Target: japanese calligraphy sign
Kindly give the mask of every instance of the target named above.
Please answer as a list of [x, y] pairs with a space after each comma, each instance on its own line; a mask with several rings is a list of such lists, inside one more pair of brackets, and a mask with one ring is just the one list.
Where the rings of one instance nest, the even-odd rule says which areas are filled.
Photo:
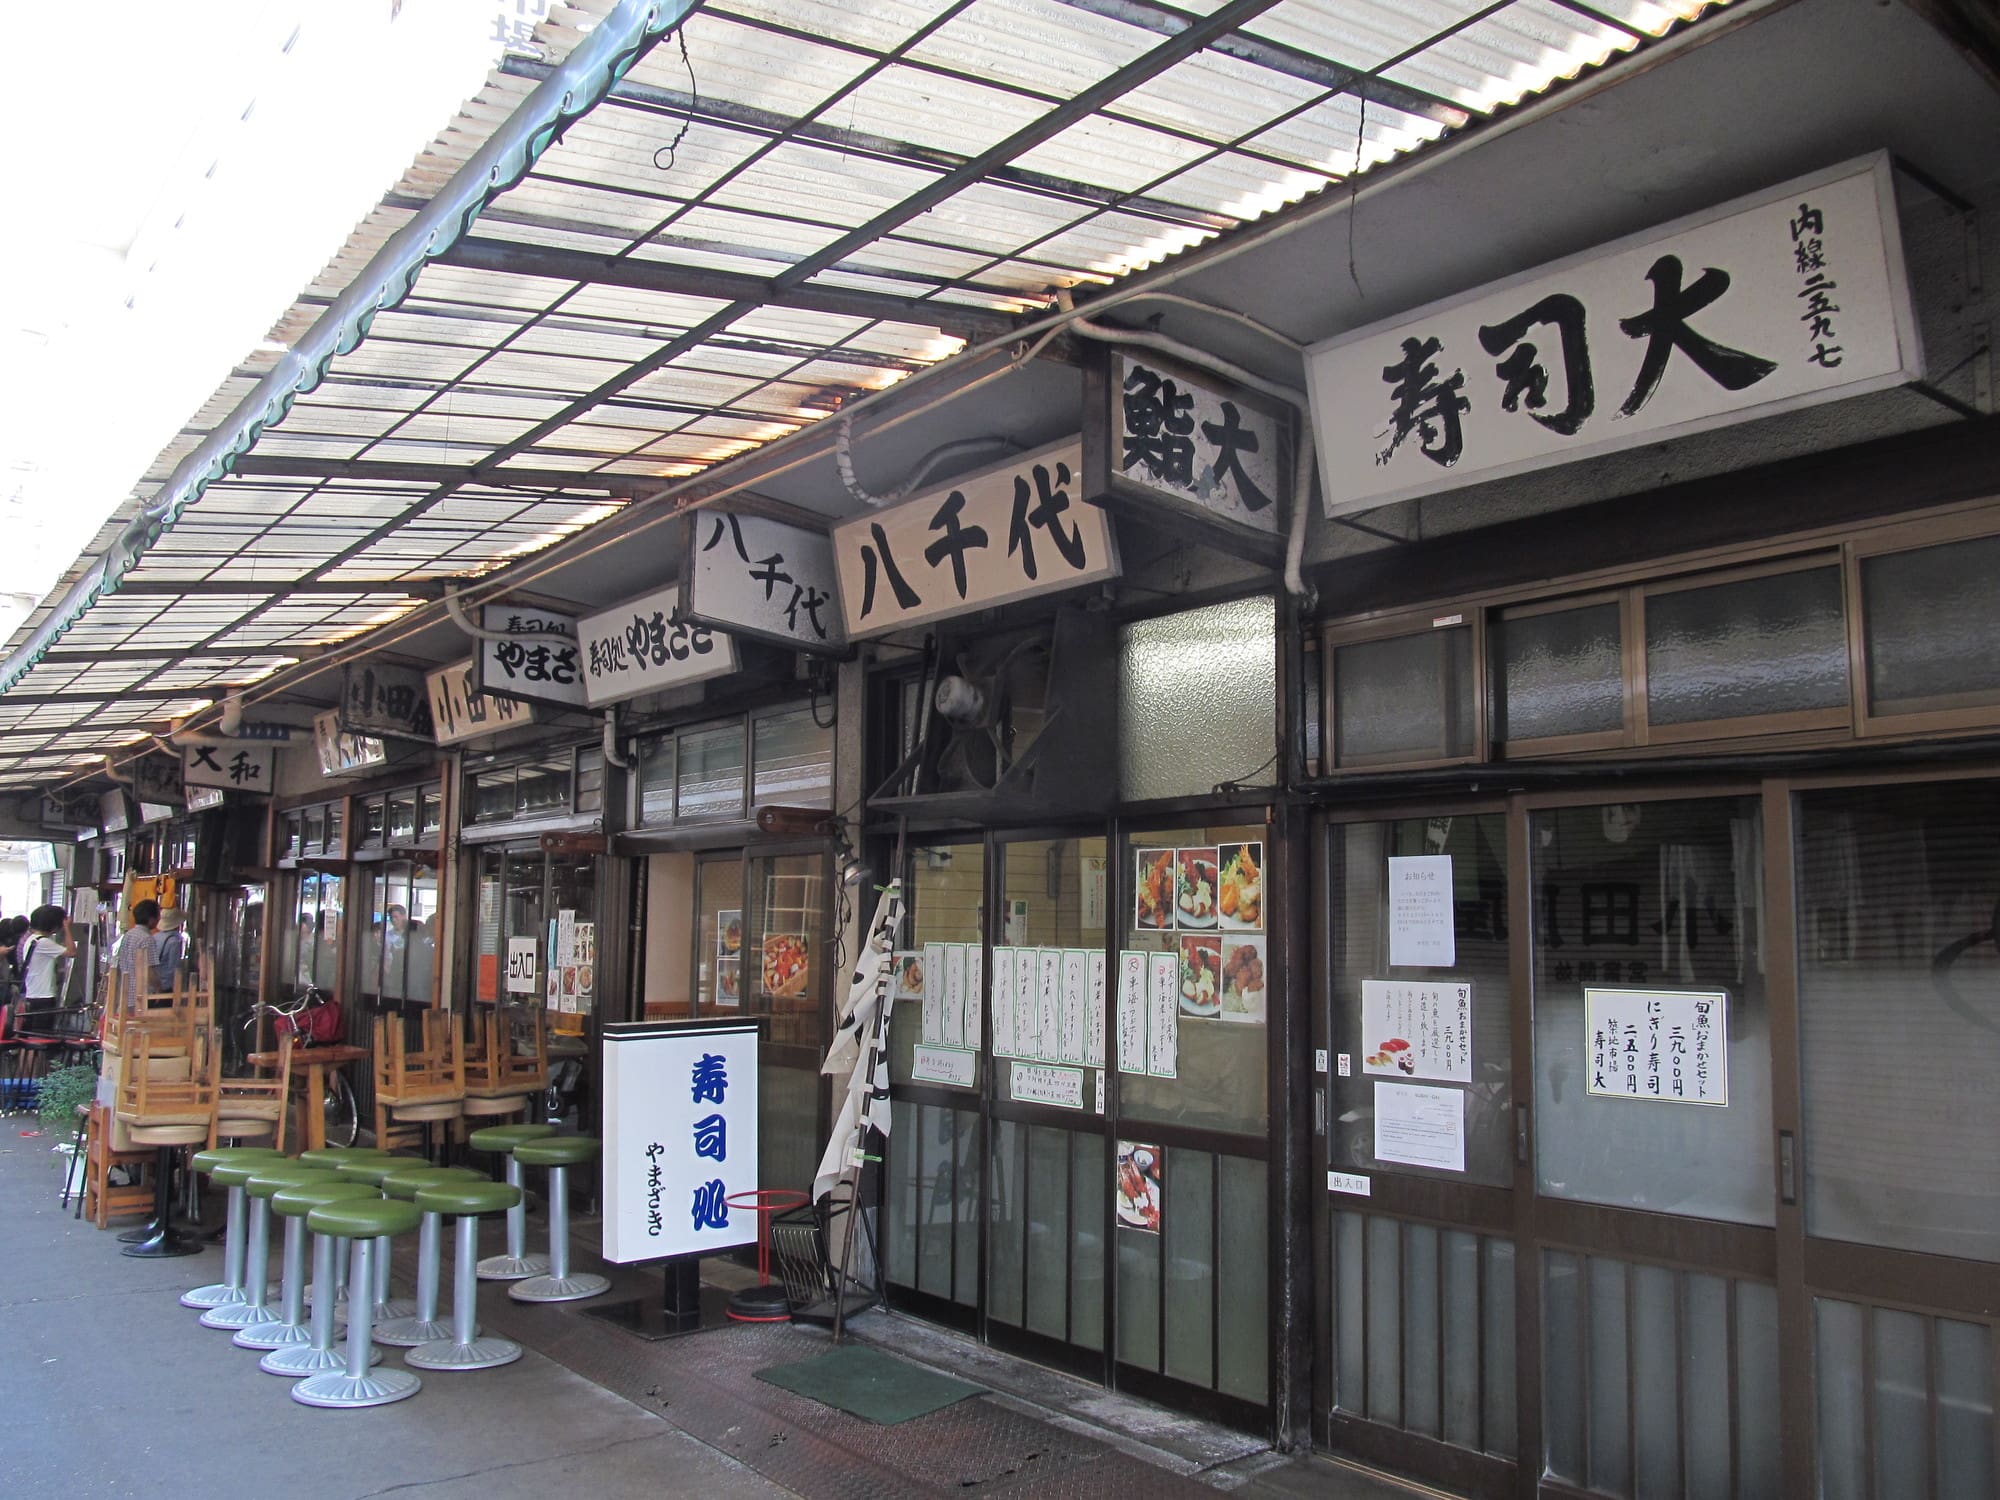
[[388, 757], [385, 742], [376, 736], [350, 732], [343, 728], [339, 710], [327, 710], [316, 715], [313, 724], [315, 750], [323, 777], [334, 777], [386, 764]]
[[585, 687], [574, 618], [546, 611], [493, 603], [482, 610], [483, 629], [507, 635], [505, 640], [481, 639], [476, 657], [478, 689], [490, 698], [543, 702], [566, 708], [581, 708], [585, 702]]
[[713, 1251], [757, 1240], [757, 1214], [730, 1205], [728, 1199], [759, 1187], [759, 1022], [613, 1023], [604, 1028], [603, 1256], [624, 1264]]
[[431, 740], [433, 732], [424, 674], [416, 669], [370, 660], [344, 667], [340, 713], [341, 727], [351, 733]]
[[1728, 1102], [1726, 1018], [1727, 997], [1725, 992], [1585, 988], [1588, 1068], [1586, 1092], [1594, 1096], [1725, 1107]]
[[1208, 375], [1144, 351], [1108, 350], [1101, 469], [1095, 426], [1086, 440], [1086, 462], [1093, 488], [1100, 484], [1110, 493], [1264, 539], [1276, 539], [1288, 515], [1294, 487], [1293, 419], [1288, 409]]
[[827, 652], [844, 651], [848, 638], [841, 614], [832, 539], [824, 533], [758, 516], [706, 510], [693, 517], [688, 565], [682, 576], [687, 580], [686, 613], [692, 619], [801, 650]]
[[526, 703], [479, 692], [474, 679], [475, 659], [471, 658], [427, 674], [426, 687], [437, 744], [448, 745], [502, 729], [535, 723], [534, 711]]
[[182, 749], [182, 777], [186, 786], [231, 789], [261, 793], [274, 791], [277, 750], [276, 746], [242, 747], [191, 745]]
[[679, 610], [677, 587], [669, 586], [578, 621], [588, 706], [596, 707], [648, 693], [683, 686], [738, 671], [738, 655], [733, 637], [686, 619]]
[[1472, 1049], [1471, 1026], [1472, 985], [1465, 981], [1363, 981], [1362, 1036], [1365, 1074], [1470, 1083]]
[[1114, 534], [1104, 510], [1081, 499], [1081, 440], [1072, 438], [969, 474], [904, 503], [846, 521], [833, 531], [842, 614], [850, 638], [860, 638], [1110, 579], [1120, 574]]
[[181, 766], [177, 759], [169, 755], [148, 754], [129, 764], [134, 796], [143, 804], [178, 806], [184, 805], [185, 795]]
[[1326, 511], [1334, 515], [1908, 382], [1922, 376], [1922, 357], [1903, 261], [1889, 157], [1879, 152], [1322, 343], [1309, 351], [1307, 364]]

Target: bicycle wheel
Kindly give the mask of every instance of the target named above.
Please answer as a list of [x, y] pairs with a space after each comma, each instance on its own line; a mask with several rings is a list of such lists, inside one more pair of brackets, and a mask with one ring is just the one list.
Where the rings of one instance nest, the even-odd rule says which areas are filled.
[[329, 1146], [348, 1147], [353, 1145], [358, 1135], [359, 1119], [358, 1104], [350, 1083], [341, 1072], [329, 1068], [323, 1104], [323, 1116], [326, 1142]]

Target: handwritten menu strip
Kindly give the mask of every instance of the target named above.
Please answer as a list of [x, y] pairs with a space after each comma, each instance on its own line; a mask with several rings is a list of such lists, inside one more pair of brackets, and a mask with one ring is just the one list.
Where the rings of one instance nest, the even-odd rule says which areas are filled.
[[1471, 1082], [1471, 1017], [1472, 987], [1470, 982], [1451, 980], [1440, 982], [1367, 980], [1363, 982], [1363, 1073], [1466, 1083]]
[[1079, 1069], [1015, 1063], [1010, 1068], [1010, 1096], [1012, 1100], [1081, 1110], [1083, 1106], [1084, 1073]]
[[1087, 961], [1088, 956], [1084, 951], [1071, 949], [1061, 951], [1061, 1060], [1067, 1063], [1079, 1064], [1084, 1062]]
[[1052, 1062], [1060, 1059], [1063, 1045], [1061, 974], [1062, 955], [1060, 950], [1044, 949], [1038, 951], [1039, 963], [1039, 1055], [1043, 1060]]
[[1103, 1068], [1105, 1061], [1106, 1025], [1106, 996], [1108, 965], [1105, 952], [1093, 949], [1086, 956], [1086, 990], [1085, 1061], [1089, 1066]]
[[966, 962], [966, 945], [948, 943], [945, 947], [944, 998], [941, 1041], [945, 1046], [960, 1047], [964, 1045], [964, 1019], [967, 971]]
[[1147, 974], [1147, 953], [1125, 949], [1119, 955], [1117, 1014], [1117, 1065], [1121, 1072], [1144, 1074], [1147, 1070], [1146, 1038]]
[[978, 943], [966, 946], [966, 975], [964, 993], [963, 1037], [965, 1047], [976, 1050], [983, 1045], [984, 999], [983, 964], [983, 949]]
[[975, 1085], [977, 1054], [959, 1049], [918, 1046], [913, 1051], [910, 1077], [914, 1081], [930, 1082], [968, 1088]]
[[1016, 1055], [1016, 1020], [1014, 977], [1017, 950], [1009, 947], [996, 947], [993, 954], [992, 983], [992, 1049], [995, 1056], [1008, 1057]]
[[925, 943], [923, 950], [923, 966], [925, 978], [923, 992], [921, 1038], [925, 1044], [940, 1045], [944, 1038], [943, 1012], [945, 1000], [945, 945], [938, 943]]
[[1180, 988], [1179, 981], [1180, 960], [1176, 952], [1148, 954], [1147, 1072], [1157, 1077], [1176, 1077]]
[[1016, 1043], [1015, 1056], [1032, 1058], [1042, 1056], [1039, 990], [1039, 951], [1031, 948], [1016, 948], [1015, 953], [1015, 1027]]

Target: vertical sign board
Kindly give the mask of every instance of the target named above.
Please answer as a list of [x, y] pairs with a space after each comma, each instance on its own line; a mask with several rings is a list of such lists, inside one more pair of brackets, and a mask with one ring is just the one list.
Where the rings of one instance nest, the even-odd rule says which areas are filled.
[[726, 1198], [759, 1188], [759, 1023], [753, 1022], [614, 1023], [603, 1027], [603, 1258], [621, 1264], [712, 1253], [757, 1239], [757, 1214], [728, 1206]]
[[833, 542], [826, 534], [764, 517], [709, 511], [695, 517], [686, 569], [685, 613], [692, 619], [727, 629], [731, 634], [767, 639], [800, 651], [844, 652], [848, 641], [839, 605]]
[[445, 746], [514, 726], [535, 723], [533, 706], [516, 699], [496, 697], [479, 691], [474, 681], [475, 660], [470, 658], [427, 674], [426, 687], [437, 745]]
[[374, 660], [345, 666], [339, 715], [342, 730], [358, 734], [432, 740], [433, 730], [424, 674], [416, 669]]
[[1332, 516], [1921, 379], [1923, 360], [1900, 240], [1890, 158], [1878, 152], [1324, 342], [1308, 351], [1307, 367], [1326, 513]]
[[850, 638], [862, 638], [1118, 577], [1120, 566], [1109, 518], [1102, 509], [1081, 499], [1081, 438], [1071, 438], [975, 472], [902, 503], [846, 521], [832, 532], [843, 618]]
[[493, 603], [482, 610], [482, 628], [506, 639], [480, 639], [475, 659], [478, 691], [492, 698], [547, 703], [563, 708], [582, 708], [585, 703], [584, 680], [574, 618], [543, 610]]
[[578, 621], [578, 629], [585, 673], [587, 704], [593, 708], [737, 672], [739, 665], [734, 638], [685, 619], [680, 610], [678, 586], [669, 586]]

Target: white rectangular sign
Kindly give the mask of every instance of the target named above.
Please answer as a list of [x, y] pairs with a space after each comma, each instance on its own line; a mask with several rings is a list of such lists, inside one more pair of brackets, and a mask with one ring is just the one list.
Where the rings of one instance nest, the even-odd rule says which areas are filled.
[[807, 651], [841, 651], [848, 644], [839, 604], [833, 541], [824, 533], [759, 516], [707, 510], [694, 518], [688, 567], [687, 613], [692, 619]]
[[502, 729], [535, 723], [534, 710], [526, 703], [480, 693], [474, 680], [474, 659], [468, 659], [427, 674], [426, 682], [436, 743], [446, 746]]
[[1585, 996], [1590, 1070], [1586, 1085], [1589, 1095], [1724, 1107], [1728, 1104], [1726, 993], [1586, 987]]
[[544, 610], [491, 603], [482, 610], [482, 628], [507, 636], [504, 640], [483, 639], [477, 644], [478, 687], [489, 696], [548, 703], [565, 709], [585, 706], [585, 687], [574, 618]]
[[1395, 981], [1367, 980], [1363, 982], [1363, 1073], [1467, 1083], [1471, 1082], [1471, 1017], [1472, 987], [1469, 981]]
[[1920, 379], [1924, 363], [1905, 273], [1889, 156], [1878, 152], [1320, 343], [1308, 352], [1307, 368], [1326, 513], [1337, 515]]
[[1455, 963], [1452, 857], [1444, 855], [1392, 856], [1388, 859], [1390, 963], [1396, 966], [1448, 967]]
[[912, 1081], [930, 1082], [970, 1088], [975, 1084], [976, 1053], [972, 1051], [918, 1045], [913, 1050], [910, 1077]]
[[595, 707], [732, 673], [739, 669], [734, 639], [683, 618], [678, 609], [678, 588], [669, 586], [578, 621], [586, 675], [586, 696], [589, 706]]
[[1010, 1065], [1010, 1096], [1012, 1100], [1080, 1110], [1083, 1106], [1084, 1073], [1079, 1069], [1016, 1062]]
[[729, 1197], [758, 1189], [758, 1028], [754, 1023], [629, 1023], [606, 1026], [603, 1037], [603, 1258], [620, 1264], [688, 1254], [707, 1254], [757, 1239], [757, 1214], [728, 1204]]
[[273, 792], [275, 785], [275, 768], [278, 751], [276, 746], [246, 747], [194, 745], [182, 747], [182, 775], [184, 786], [231, 789], [263, 793]]
[[537, 941], [533, 936], [507, 938], [505, 990], [508, 994], [535, 994], [538, 990], [538, 964]]
[[1106, 512], [1081, 498], [1081, 441], [1073, 437], [973, 473], [903, 503], [844, 522], [833, 533], [842, 614], [849, 637], [860, 638], [1109, 579], [1120, 574], [1115, 541]]
[[1465, 1171], [1464, 1093], [1456, 1089], [1380, 1082], [1375, 1085], [1374, 1154], [1377, 1160], [1458, 1172]]

